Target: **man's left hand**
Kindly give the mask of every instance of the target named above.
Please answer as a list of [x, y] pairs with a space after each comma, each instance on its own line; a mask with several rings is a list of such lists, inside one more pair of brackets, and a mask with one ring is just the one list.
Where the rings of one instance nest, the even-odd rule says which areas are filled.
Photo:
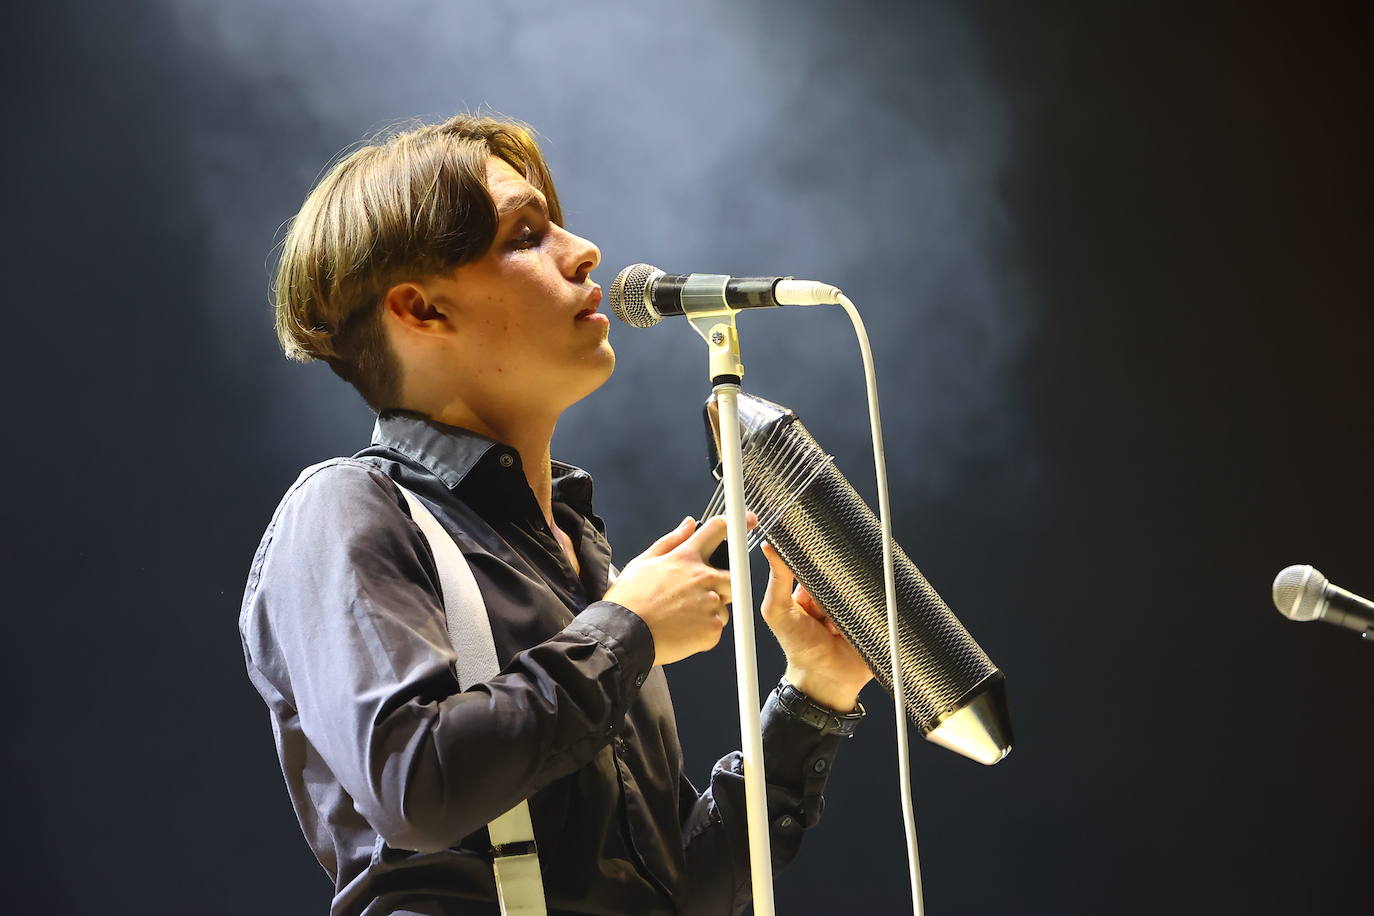
[[787, 657], [786, 681], [816, 702], [841, 713], [848, 713], [856, 707], [859, 691], [873, 676], [867, 665], [806, 588], [795, 580], [795, 576], [772, 546], [764, 542], [763, 551], [770, 565], [770, 576], [762, 607], [762, 614]]

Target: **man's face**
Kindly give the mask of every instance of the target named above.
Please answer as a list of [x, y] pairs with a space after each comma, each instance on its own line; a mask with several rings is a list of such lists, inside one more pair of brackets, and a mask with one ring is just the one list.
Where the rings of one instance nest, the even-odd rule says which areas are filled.
[[559, 411], [595, 390], [612, 374], [615, 357], [608, 340], [609, 319], [598, 310], [602, 291], [588, 276], [600, 262], [600, 250], [589, 241], [571, 233], [550, 221], [543, 196], [504, 160], [490, 157], [485, 178], [501, 219], [491, 249], [477, 260], [461, 267], [435, 283], [437, 307], [448, 315], [456, 332], [454, 340], [465, 385], [475, 385], [486, 403], [523, 409]]

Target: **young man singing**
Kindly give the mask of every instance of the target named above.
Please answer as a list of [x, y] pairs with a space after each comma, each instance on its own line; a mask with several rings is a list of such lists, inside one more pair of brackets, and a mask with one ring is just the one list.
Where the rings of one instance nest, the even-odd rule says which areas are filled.
[[[356, 455], [307, 468], [282, 499], [252, 562], [239, 623], [250, 678], [268, 705], [282, 769], [303, 832], [336, 887], [330, 914], [494, 914], [497, 896], [487, 823], [527, 798], [550, 913], [734, 913], [746, 906], [750, 894], [741, 761], [737, 752], [720, 760], [702, 794], [686, 779], [663, 667], [716, 645], [729, 615], [730, 577], [706, 561], [725, 536], [724, 520], [685, 521], [633, 559], [608, 586], [611, 553], [585, 471], [550, 459], [550, 441], [561, 412], [602, 385], [615, 365], [599, 288], [590, 278], [601, 257], [595, 245], [565, 229], [552, 177], [530, 133], [518, 123], [462, 115], [358, 149], [333, 166], [308, 196], [285, 238], [276, 279], [276, 329], [288, 357], [325, 360], [379, 413], [371, 444]], [[862, 713], [856, 699], [871, 672], [770, 549], [771, 576], [761, 610], [787, 657], [786, 674], [762, 713], [773, 866], [789, 862], [821, 808], [821, 793], [839, 742]], [[460, 691], [434, 556], [396, 485], [415, 492], [463, 552], [486, 606], [501, 674]]]

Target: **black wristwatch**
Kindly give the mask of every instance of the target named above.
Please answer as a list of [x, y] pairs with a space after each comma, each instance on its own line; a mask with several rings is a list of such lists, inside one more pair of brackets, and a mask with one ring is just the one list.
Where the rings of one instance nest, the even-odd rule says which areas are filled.
[[862, 705], [856, 702], [856, 709], [849, 713], [840, 713], [819, 704], [804, 693], [795, 688], [784, 679], [780, 681], [776, 690], [779, 705], [790, 715], [828, 735], [832, 734], [847, 738], [852, 736], [859, 721], [867, 714]]

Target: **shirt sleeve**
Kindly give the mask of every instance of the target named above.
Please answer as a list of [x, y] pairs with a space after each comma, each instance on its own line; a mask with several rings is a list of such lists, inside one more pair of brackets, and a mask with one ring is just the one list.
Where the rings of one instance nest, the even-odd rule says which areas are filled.
[[295, 709], [302, 731], [359, 810], [389, 846], [425, 852], [446, 849], [541, 788], [591, 761], [623, 718], [654, 658], [652, 636], [639, 618], [610, 602], [594, 602], [553, 638], [517, 654], [498, 676], [459, 693], [433, 557], [394, 485], [381, 472], [362, 464], [329, 464], [298, 483], [283, 501], [246, 593], [241, 626], [250, 673], [265, 680]]
[[[742, 755], [735, 751], [714, 765], [707, 790], [699, 795], [684, 775], [681, 788], [683, 836], [688, 866], [689, 914], [741, 913], [751, 901], [747, 820]], [[784, 868], [798, 853], [804, 831], [818, 823], [824, 803], [822, 794], [842, 738], [827, 734], [791, 715], [777, 702], [776, 691], [768, 696], [760, 716], [762, 735], [771, 856], [774, 873]]]

